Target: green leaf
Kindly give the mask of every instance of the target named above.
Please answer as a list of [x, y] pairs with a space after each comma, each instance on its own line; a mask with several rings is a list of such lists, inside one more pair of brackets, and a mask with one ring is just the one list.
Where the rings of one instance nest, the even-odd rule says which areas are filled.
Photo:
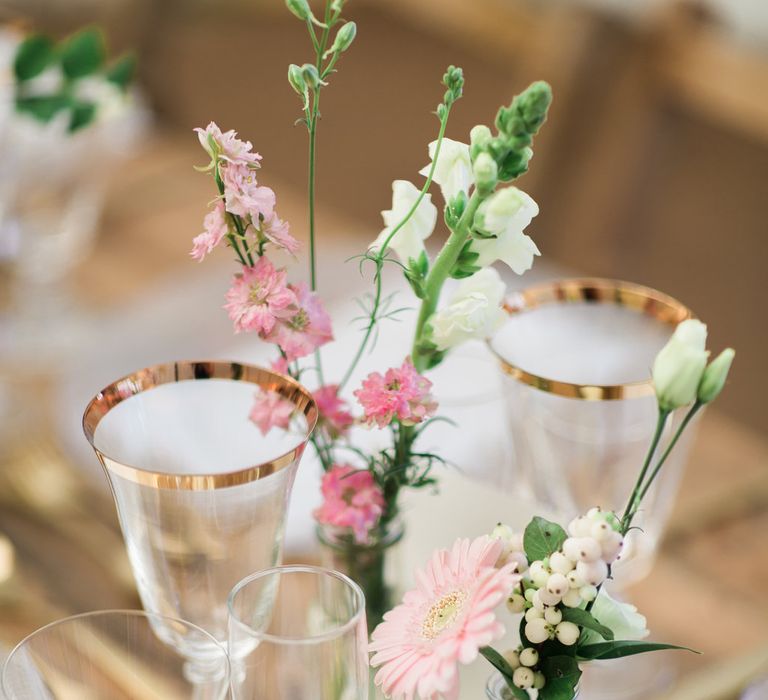
[[133, 78], [137, 63], [135, 55], [131, 54], [127, 54], [114, 61], [105, 73], [105, 79], [122, 89], [126, 90]]
[[92, 123], [96, 115], [96, 104], [91, 102], [77, 102], [72, 107], [72, 112], [69, 127], [69, 132], [73, 133], [87, 126]]
[[16, 99], [16, 107], [17, 111], [27, 114], [42, 122], [48, 122], [59, 112], [71, 106], [71, 101], [66, 95], [51, 95], [49, 96], [39, 96], [20, 98]]
[[523, 541], [525, 553], [530, 562], [543, 559], [560, 549], [568, 536], [562, 527], [536, 515], [525, 529]]
[[99, 70], [105, 61], [106, 51], [102, 32], [96, 27], [84, 29], [78, 32], [65, 41], [61, 50], [61, 61], [64, 74], [71, 79], [81, 78], [94, 73]]
[[698, 654], [698, 651], [685, 647], [667, 644], [628, 640], [616, 640], [586, 645], [578, 648], [577, 653], [579, 657], [586, 660], [605, 659], [614, 659], [659, 650], [683, 650]]
[[34, 78], [44, 71], [54, 60], [55, 55], [53, 42], [48, 37], [38, 34], [34, 34], [27, 37], [18, 47], [14, 61], [13, 69], [17, 80], [21, 82]]
[[479, 652], [501, 673], [507, 683], [507, 686], [514, 696], [520, 700], [529, 700], [528, 693], [514, 685], [512, 679], [514, 670], [502, 655], [494, 649], [488, 646], [480, 648]]
[[540, 667], [546, 678], [546, 685], [539, 691], [538, 700], [573, 700], [575, 692], [581, 673], [577, 663], [573, 657], [567, 656], [548, 656], [540, 663]]
[[568, 608], [566, 607], [562, 609], [562, 616], [564, 620], [574, 623], [584, 628], [592, 630], [596, 632], [606, 640], [611, 641], [614, 639], [614, 633], [610, 628], [598, 622], [590, 612], [579, 608]]

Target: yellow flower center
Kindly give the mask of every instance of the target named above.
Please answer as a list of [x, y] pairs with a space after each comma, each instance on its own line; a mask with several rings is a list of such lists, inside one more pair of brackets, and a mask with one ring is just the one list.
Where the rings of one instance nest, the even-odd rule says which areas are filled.
[[451, 592], [445, 595], [429, 609], [422, 625], [422, 636], [430, 640], [434, 639], [456, 620], [467, 598], [466, 593], [460, 589]]

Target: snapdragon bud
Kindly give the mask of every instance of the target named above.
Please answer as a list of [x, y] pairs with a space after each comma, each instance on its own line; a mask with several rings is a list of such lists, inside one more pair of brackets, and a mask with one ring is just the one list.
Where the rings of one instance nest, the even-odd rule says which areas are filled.
[[705, 369], [697, 391], [697, 399], [702, 403], [708, 403], [714, 400], [721, 392], [725, 384], [733, 360], [736, 352], [731, 348], [727, 348], [720, 353]]
[[307, 21], [313, 17], [312, 13], [307, 0], [286, 0], [286, 8], [299, 19], [303, 21]]
[[498, 168], [494, 159], [487, 152], [482, 152], [478, 154], [473, 163], [473, 173], [476, 186], [480, 195], [483, 196], [491, 193], [495, 189], [498, 179]]
[[450, 105], [462, 97], [464, 82], [463, 70], [459, 67], [450, 65], [443, 77], [443, 84], [448, 88], [444, 96], [444, 105]]
[[707, 333], [706, 326], [698, 320], [688, 319], [678, 325], [668, 343], [664, 346], [655, 359], [652, 372], [655, 390], [660, 409], [668, 411], [691, 404], [697, 397], [698, 389], [706, 366], [708, 354], [705, 348]]
[[473, 160], [482, 152], [487, 151], [489, 145], [493, 137], [489, 128], [484, 125], [475, 125], [470, 132], [470, 155]]
[[337, 33], [332, 46], [326, 53], [326, 55], [338, 52], [340, 53], [345, 51], [350, 47], [356, 36], [356, 23], [351, 21], [345, 23], [339, 30]]

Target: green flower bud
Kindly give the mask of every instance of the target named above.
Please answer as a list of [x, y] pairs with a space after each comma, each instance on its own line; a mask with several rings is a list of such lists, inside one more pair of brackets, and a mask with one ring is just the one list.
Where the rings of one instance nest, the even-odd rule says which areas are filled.
[[477, 190], [481, 196], [487, 195], [495, 189], [498, 179], [498, 168], [495, 160], [487, 152], [481, 152], [475, 159], [473, 163], [473, 173]]
[[552, 93], [550, 85], [543, 81], [538, 81], [531, 84], [519, 97], [519, 111], [528, 128], [528, 132], [532, 134], [536, 132], [546, 119], [547, 113], [552, 100]]
[[301, 67], [302, 77], [306, 85], [313, 90], [317, 90], [320, 86], [325, 84], [320, 78], [319, 73], [315, 65], [307, 63]]
[[715, 399], [720, 393], [724, 386], [733, 360], [736, 352], [731, 348], [727, 348], [720, 353], [705, 369], [700, 383], [698, 387], [697, 399], [703, 403], [708, 403]]
[[356, 24], [350, 21], [344, 24], [339, 30], [336, 35], [334, 42], [329, 51], [330, 53], [343, 52], [349, 48], [356, 36]]
[[299, 19], [303, 21], [306, 21], [313, 18], [313, 16], [307, 0], [287, 0], [285, 2], [287, 9]]
[[331, 9], [333, 13], [338, 14], [342, 11], [345, 0], [333, 0], [331, 4]]
[[671, 338], [658, 354], [654, 362], [652, 374], [659, 407], [668, 411], [690, 404], [697, 399], [698, 389], [706, 366], [708, 354], [705, 348], [707, 331], [705, 325], [697, 320], [689, 319], [679, 324]]
[[470, 152], [473, 159], [477, 157], [480, 152], [485, 150], [492, 139], [492, 134], [489, 128], [484, 125], [477, 125], [470, 130]]
[[295, 64], [290, 64], [288, 71], [288, 82], [298, 95], [303, 98], [304, 103], [303, 108], [306, 109], [309, 103], [309, 93], [302, 71], [301, 67]]
[[462, 97], [464, 84], [463, 69], [450, 65], [443, 77], [443, 83], [448, 89], [444, 97], [444, 104], [449, 105]]

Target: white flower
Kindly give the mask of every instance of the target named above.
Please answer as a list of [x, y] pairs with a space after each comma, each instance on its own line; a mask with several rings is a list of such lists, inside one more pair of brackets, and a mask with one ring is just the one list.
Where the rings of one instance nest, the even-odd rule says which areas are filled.
[[696, 398], [699, 385], [707, 363], [708, 353], [705, 348], [706, 344], [707, 330], [706, 326], [698, 320], [688, 319], [679, 324], [669, 341], [658, 354], [654, 362], [652, 374], [659, 406], [666, 411], [691, 404]]
[[[457, 194], [462, 191], [467, 193], [473, 183], [472, 166], [469, 145], [444, 137], [433, 177], [433, 181], [440, 186], [443, 197], [447, 203]], [[428, 150], [430, 159], [434, 160], [437, 141], [433, 141], [429, 145]], [[418, 172], [422, 175], [427, 177], [432, 165], [427, 165]]]
[[522, 274], [532, 267], [534, 257], [541, 254], [532, 239], [522, 232], [539, 211], [537, 204], [529, 195], [515, 187], [511, 186], [498, 191], [482, 203], [478, 209], [478, 218], [484, 231], [494, 234], [495, 238], [472, 241], [471, 250], [479, 254], [476, 264], [483, 268], [497, 260], [504, 261], [516, 274]]
[[[603, 589], [596, 598], [591, 611], [596, 620], [612, 630], [616, 640], [641, 640], [647, 637], [649, 633], [645, 616], [637, 612], [637, 608], [630, 604], [616, 601]], [[592, 643], [602, 641], [601, 637], [596, 633], [585, 629], [584, 632], [587, 637], [584, 643]]]
[[[437, 209], [431, 200], [431, 195], [426, 194], [421, 201], [413, 215], [395, 235], [389, 243], [388, 247], [393, 250], [401, 261], [407, 265], [410, 259], [417, 260], [421, 253], [425, 250], [423, 241], [430, 236], [434, 229], [437, 219]], [[385, 226], [377, 238], [371, 245], [370, 249], [379, 249], [384, 243], [392, 231], [406, 216], [419, 196], [420, 192], [411, 182], [403, 180], [395, 180], [392, 185], [393, 192], [392, 209], [381, 212]]]
[[448, 305], [431, 316], [429, 321], [432, 331], [432, 340], [439, 350], [445, 350], [473, 338], [489, 338], [504, 321], [505, 314], [501, 307], [505, 292], [505, 286], [496, 270], [492, 268], [487, 268], [476, 273], [462, 282], [458, 287]]

